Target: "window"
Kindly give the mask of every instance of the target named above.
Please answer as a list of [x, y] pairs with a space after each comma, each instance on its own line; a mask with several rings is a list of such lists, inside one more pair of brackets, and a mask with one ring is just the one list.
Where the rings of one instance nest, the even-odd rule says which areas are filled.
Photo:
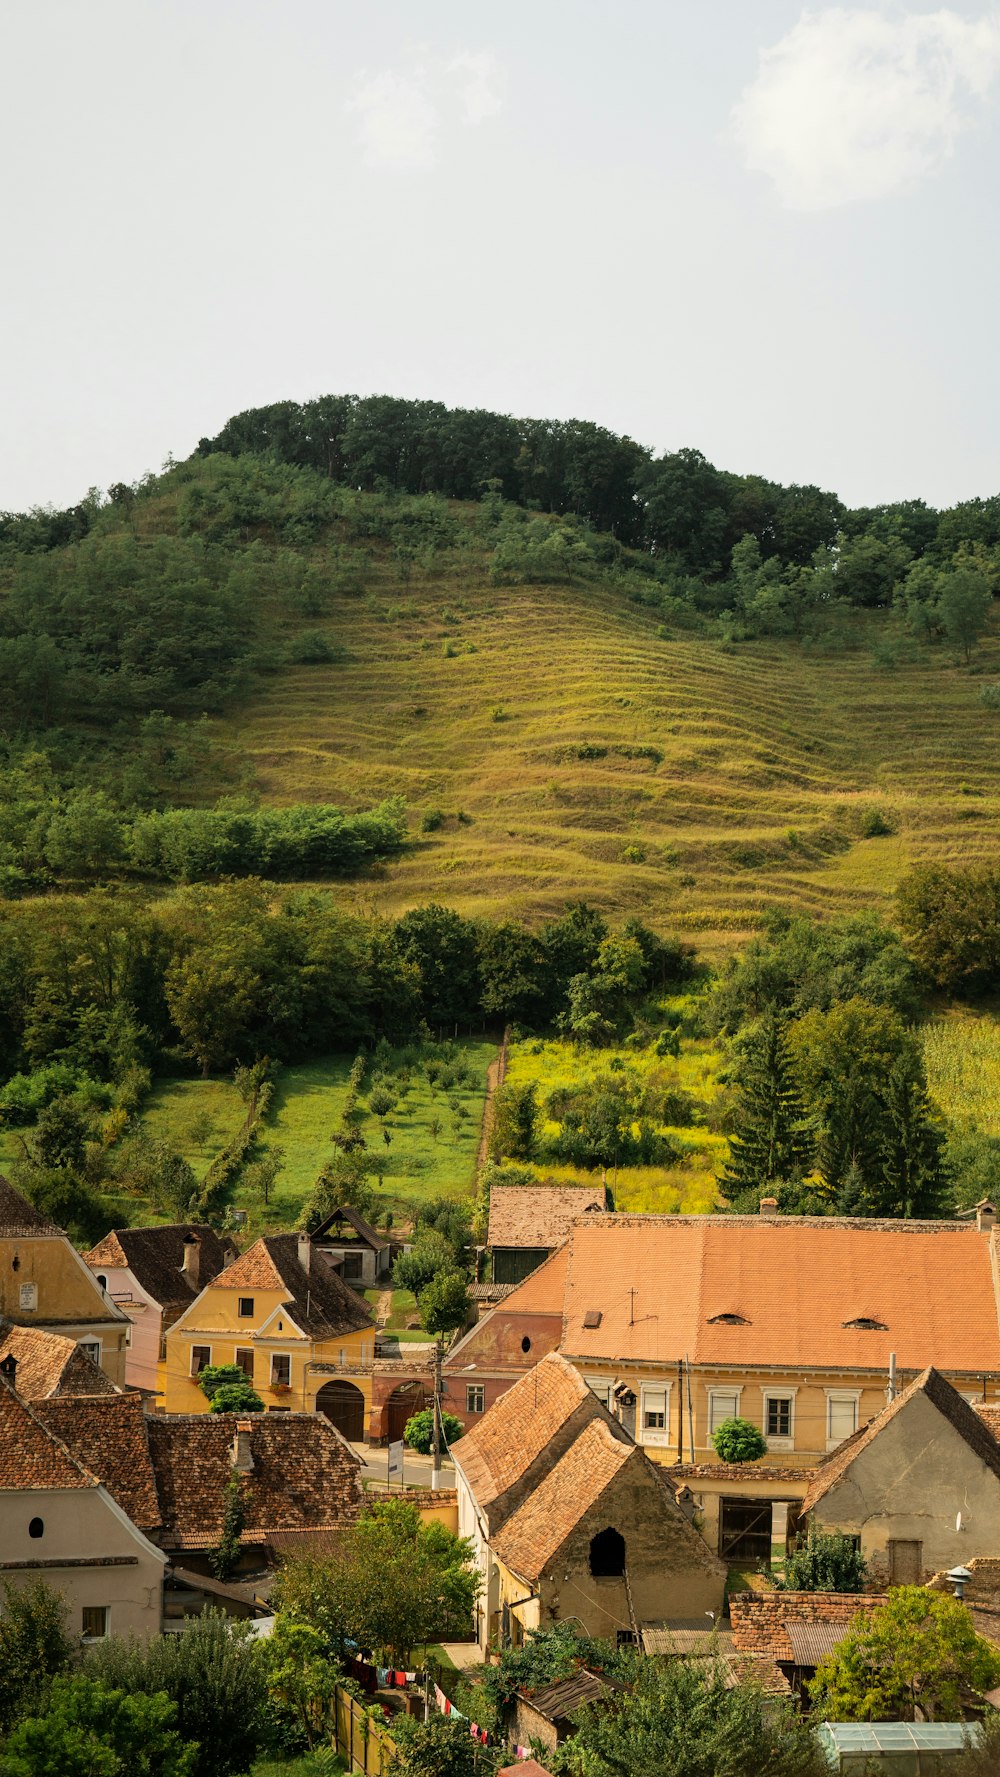
[[252, 1381], [254, 1372], [254, 1351], [249, 1348], [236, 1348], [234, 1362], [243, 1372], [248, 1379]]
[[610, 1383], [606, 1380], [598, 1378], [586, 1379], [587, 1385], [604, 1406], [608, 1407], [610, 1403]]
[[107, 1291], [107, 1277], [103, 1274], [97, 1274], [96, 1280], [102, 1290]]
[[363, 1253], [345, 1253], [343, 1260], [342, 1276], [346, 1280], [360, 1280], [363, 1276]]
[[709, 1396], [709, 1435], [713, 1434], [725, 1420], [739, 1417], [741, 1389], [722, 1389], [710, 1388], [708, 1392]]
[[668, 1439], [669, 1429], [668, 1390], [664, 1388], [647, 1387], [643, 1386], [641, 1390], [641, 1442], [647, 1445], [665, 1445]]
[[793, 1438], [793, 1411], [794, 1403], [792, 1395], [764, 1394], [764, 1429], [767, 1439], [781, 1443], [791, 1443]]
[[855, 1432], [858, 1426], [858, 1410], [859, 1394], [853, 1393], [827, 1391], [827, 1436], [828, 1448], [833, 1448]]
[[521, 1341], [521, 1351], [526, 1354], [530, 1352], [532, 1345], [531, 1337], [524, 1336]]
[[238, 1300], [238, 1317], [243, 1318], [254, 1318], [254, 1298], [239, 1297]]
[[89, 1640], [105, 1638], [108, 1633], [109, 1608], [105, 1606], [91, 1606], [82, 1608], [82, 1633], [84, 1640]]
[[290, 1356], [286, 1354], [280, 1354], [274, 1353], [271, 1359], [271, 1387], [290, 1387]]
[[466, 1392], [467, 1399], [466, 1406], [466, 1411], [471, 1414], [482, 1414], [485, 1410], [485, 1385], [467, 1385]]
[[100, 1341], [80, 1341], [80, 1348], [95, 1364], [100, 1365], [101, 1359], [101, 1345]]
[[269, 1405], [267, 1408], [267, 1412], [278, 1413], [288, 1413], [292, 1410], [288, 1407], [284, 1406]]
[[38, 1301], [37, 1283], [20, 1283], [19, 1290], [19, 1306], [21, 1311], [33, 1311], [37, 1309]]
[[44, 1521], [39, 1517], [35, 1517], [30, 1520], [28, 1527], [28, 1534], [31, 1539], [40, 1539], [44, 1533]]
[[590, 1544], [590, 1571], [592, 1576], [598, 1578], [619, 1578], [624, 1576], [625, 1568], [625, 1540], [618, 1531], [610, 1527], [595, 1535]]
[[193, 1345], [191, 1353], [191, 1372], [192, 1377], [198, 1377], [204, 1369], [211, 1364], [211, 1348], [207, 1346]]

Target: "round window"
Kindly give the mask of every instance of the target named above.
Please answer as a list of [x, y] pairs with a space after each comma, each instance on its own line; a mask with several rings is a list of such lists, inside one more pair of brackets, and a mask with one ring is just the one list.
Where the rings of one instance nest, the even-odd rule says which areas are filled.
[[28, 1530], [29, 1538], [38, 1539], [42, 1537], [44, 1532], [44, 1521], [39, 1517], [35, 1517], [29, 1523]]
[[532, 1342], [529, 1337], [526, 1336], [522, 1338], [521, 1345], [522, 1352], [527, 1353], [530, 1351]]

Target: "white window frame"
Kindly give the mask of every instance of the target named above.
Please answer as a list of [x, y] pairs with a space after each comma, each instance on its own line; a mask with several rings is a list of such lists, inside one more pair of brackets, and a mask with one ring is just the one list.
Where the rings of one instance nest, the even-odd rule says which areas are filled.
[[[466, 1390], [467, 1394], [466, 1413], [480, 1415], [485, 1412], [485, 1385], [481, 1383], [471, 1384], [466, 1383]], [[481, 1401], [481, 1405], [473, 1405], [471, 1398], [475, 1394]]]
[[[708, 1439], [710, 1444], [714, 1432], [723, 1421], [730, 1417], [741, 1418], [741, 1399], [744, 1385], [720, 1385], [707, 1387], [708, 1413], [707, 1423]], [[725, 1396], [728, 1400], [735, 1399], [735, 1411], [721, 1413], [716, 1420], [716, 1397]]]
[[610, 1378], [584, 1376], [585, 1384], [604, 1406], [610, 1408], [612, 1382]]
[[827, 1441], [826, 1446], [828, 1451], [837, 1448], [851, 1432], [835, 1437], [832, 1432], [832, 1409], [834, 1404], [852, 1403], [854, 1408], [854, 1422], [853, 1431], [857, 1431], [860, 1419], [859, 1407], [862, 1390], [829, 1388], [825, 1390], [826, 1400], [826, 1429]]
[[91, 1356], [93, 1362], [100, 1367], [103, 1354], [101, 1338], [89, 1338], [78, 1341], [80, 1348]]
[[[291, 1387], [292, 1353], [272, 1352], [270, 1366], [269, 1387]], [[278, 1359], [283, 1359], [288, 1365], [288, 1382], [277, 1382], [275, 1375], [275, 1364]]]
[[[795, 1440], [796, 1387], [775, 1387], [762, 1388], [762, 1431], [770, 1447], [777, 1449], [793, 1449]], [[767, 1430], [768, 1414], [768, 1405], [771, 1399], [790, 1402], [790, 1430], [788, 1436], [772, 1435]]]
[[[658, 1384], [645, 1384], [640, 1386], [639, 1415], [638, 1435], [643, 1446], [664, 1448], [669, 1444], [671, 1429], [671, 1382], [665, 1381]], [[664, 1428], [646, 1428], [647, 1397], [655, 1397], [663, 1400]], [[659, 1411], [659, 1406], [650, 1410]]]
[[208, 1350], [208, 1362], [203, 1368], [210, 1367], [213, 1361], [211, 1345], [206, 1346], [192, 1342], [190, 1353], [189, 1373], [192, 1378], [197, 1381], [201, 1371], [195, 1368], [195, 1350]]

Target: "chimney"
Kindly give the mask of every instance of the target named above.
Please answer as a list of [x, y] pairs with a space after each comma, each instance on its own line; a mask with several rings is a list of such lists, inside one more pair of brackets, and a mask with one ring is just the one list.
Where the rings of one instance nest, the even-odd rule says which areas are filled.
[[200, 1236], [193, 1234], [188, 1234], [184, 1239], [183, 1247], [182, 1272], [195, 1291], [200, 1287], [200, 1275], [201, 1243]]
[[310, 1273], [312, 1244], [308, 1234], [299, 1232], [297, 1243], [297, 1254], [299, 1263], [308, 1277]]
[[778, 1205], [776, 1197], [765, 1197], [760, 1199], [759, 1210], [759, 1214], [768, 1216], [775, 1215], [778, 1213]]
[[250, 1474], [254, 1469], [254, 1461], [250, 1446], [252, 1422], [247, 1419], [238, 1420], [233, 1446], [233, 1470], [238, 1474]]
[[987, 1200], [983, 1200], [976, 1205], [976, 1223], [978, 1231], [985, 1233], [990, 1232], [996, 1223], [996, 1210], [994, 1205]]
[[18, 1359], [10, 1352], [0, 1362], [0, 1373], [12, 1390], [16, 1392], [16, 1375]]

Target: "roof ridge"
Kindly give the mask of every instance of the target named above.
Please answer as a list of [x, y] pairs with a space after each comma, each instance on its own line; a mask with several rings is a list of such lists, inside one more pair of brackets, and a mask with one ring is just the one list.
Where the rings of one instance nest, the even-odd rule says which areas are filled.
[[[75, 1456], [63, 1439], [50, 1429], [26, 1401], [18, 1395], [15, 1388], [4, 1378], [0, 1378], [0, 1386], [5, 1391], [7, 1400], [20, 1410], [48, 1442], [54, 1445], [69, 1464], [83, 1476], [88, 1485], [99, 1486], [103, 1483], [90, 1469]], [[87, 1397], [87, 1399], [104, 1399], [104, 1396]], [[0, 1395], [0, 1400], [4, 1399], [4, 1395]]]

